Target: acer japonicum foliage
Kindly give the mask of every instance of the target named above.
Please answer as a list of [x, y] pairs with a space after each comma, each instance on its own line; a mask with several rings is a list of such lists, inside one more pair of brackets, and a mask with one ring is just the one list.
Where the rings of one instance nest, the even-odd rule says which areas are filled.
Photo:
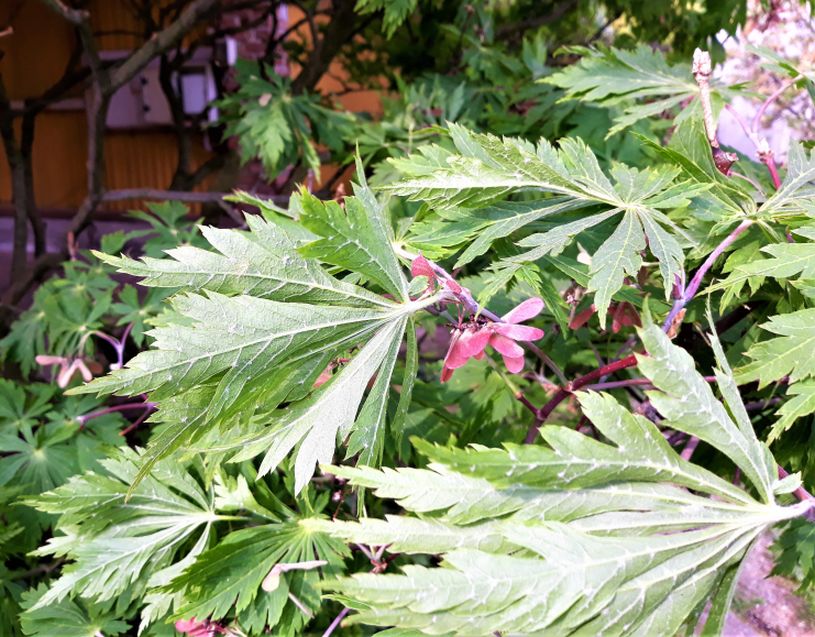
[[[813, 341], [811, 266], [815, 204], [815, 159], [805, 143], [791, 146], [783, 166], [761, 145], [757, 163], [742, 155], [732, 167], [716, 163], [718, 109], [744, 87], [718, 86], [701, 51], [694, 63], [669, 64], [658, 52], [640, 49], [580, 49], [581, 61], [543, 79], [566, 99], [606, 109], [614, 128], [638, 145], [638, 166], [606, 154], [577, 136], [555, 140], [493, 135], [451, 122], [408, 153], [398, 153], [369, 176], [358, 160], [352, 195], [323, 202], [303, 188], [284, 210], [241, 192], [233, 199], [260, 208], [239, 228], [202, 227], [171, 248], [166, 223], [155, 221], [154, 242], [138, 259], [128, 253], [127, 237], [110, 238], [87, 269], [81, 286], [109, 304], [89, 303], [81, 332], [36, 322], [47, 295], [4, 342], [16, 356], [26, 348], [23, 329], [37, 337], [37, 351], [66, 383], [71, 369], [96, 376], [87, 385], [74, 382], [62, 401], [84, 401], [69, 435], [86, 436], [138, 403], [146, 413], [129, 437], [82, 462], [57, 453], [68, 434], [47, 411], [48, 392], [2, 385], [16, 423], [0, 473], [11, 490], [15, 472], [27, 471], [41, 480], [21, 501], [51, 534], [35, 553], [49, 568], [47, 581], [19, 595], [25, 634], [121, 634], [137, 624], [141, 634], [236, 635], [358, 634], [409, 635], [665, 635], [722, 632], [743, 561], [762, 532], [783, 526], [779, 569], [812, 580], [805, 550], [813, 505], [808, 438], [815, 406], [809, 350]], [[787, 67], [791, 87], [812, 88], [813, 71]], [[141, 293], [107, 282], [112, 271], [138, 279]], [[132, 357], [123, 350], [130, 333], [146, 344]], [[129, 333], [112, 331], [103, 318], [113, 313]], [[107, 374], [97, 373], [79, 361], [108, 361]], [[151, 312], [133, 314], [141, 299], [150, 300]], [[68, 303], [54, 285], [48, 303]], [[99, 406], [111, 394], [129, 402]]]

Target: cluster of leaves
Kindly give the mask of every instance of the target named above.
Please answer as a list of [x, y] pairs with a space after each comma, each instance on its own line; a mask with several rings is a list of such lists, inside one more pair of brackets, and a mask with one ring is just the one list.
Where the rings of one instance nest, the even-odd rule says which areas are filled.
[[808, 508], [809, 502], [783, 508], [776, 503], [776, 495], [794, 490], [797, 480], [778, 480], [774, 461], [766, 446], [757, 440], [723, 356], [716, 377], [725, 402], [719, 402], [688, 354], [652, 325], [639, 333], [649, 354], [639, 359], [639, 367], [657, 390], [648, 394], [669, 427], [694, 435], [730, 457], [755, 486], [755, 498], [715, 474], [681, 458], [651, 421], [629, 412], [612, 397], [591, 392], [578, 395], [581, 408], [605, 441], [559, 426], [545, 426], [541, 432], [549, 447], [506, 445], [504, 449], [477, 447], [454, 449], [415, 443], [431, 461], [427, 468], [384, 469], [333, 467], [329, 469], [384, 498], [396, 499], [411, 514], [322, 525], [330, 534], [348, 541], [381, 545], [402, 553], [443, 555], [439, 567], [406, 566], [402, 575], [359, 575], [327, 584], [337, 598], [358, 611], [353, 622], [410, 628], [434, 635], [482, 635], [506, 631], [512, 634], [674, 635], [685, 624], [693, 630], [708, 599], [713, 599], [713, 609], [704, 620], [705, 635], [720, 633], [737, 578], [739, 562], [763, 530]]
[[[127, 421], [118, 413], [103, 414], [93, 420], [92, 426], [84, 427], [78, 417], [99, 409], [102, 402], [92, 397], [66, 397], [53, 384], [39, 383], [17, 384], [8, 380], [0, 380], [0, 556], [3, 560], [0, 570], [0, 587], [2, 602], [0, 617], [0, 632], [5, 635], [15, 635], [18, 627], [16, 620], [20, 604], [24, 609], [34, 594], [43, 594], [43, 590], [26, 592], [22, 582], [37, 571], [38, 561], [26, 555], [37, 547], [54, 522], [54, 516], [19, 505], [23, 499], [61, 486], [73, 475], [100, 468], [100, 462], [125, 443], [119, 432]], [[24, 628], [27, 634], [56, 634], [42, 633]], [[33, 626], [40, 626], [38, 620], [33, 619]]]
[[[314, 500], [307, 492], [300, 501], [302, 514], [284, 506], [278, 497], [287, 491], [283, 481], [258, 482], [255, 475], [218, 473], [202, 482], [203, 465], [199, 459], [180, 465], [175, 462], [159, 462], [134, 489], [130, 486], [142, 463], [138, 454], [129, 450], [102, 462], [100, 469], [71, 479], [66, 485], [27, 502], [41, 512], [60, 515], [55, 530], [62, 532], [36, 553], [63, 556], [73, 561], [43, 595], [39, 595], [24, 616], [34, 618], [37, 611], [66, 604], [67, 594], [82, 589], [84, 598], [105, 617], [129, 618], [139, 614], [141, 634], [163, 634], [161, 624], [146, 630], [171, 610], [179, 617], [195, 616], [220, 620], [235, 608], [239, 625], [249, 634], [259, 634], [265, 626], [281, 624], [278, 634], [292, 634], [320, 604], [317, 583], [321, 576], [310, 563], [320, 558], [321, 573], [337, 573], [347, 552], [343, 545], [313, 528], [328, 500], [327, 494]], [[302, 564], [304, 568], [281, 575], [274, 585], [267, 579], [275, 564]]]
[[[146, 327], [159, 310], [166, 291], [158, 290], [145, 294], [115, 278], [113, 269], [84, 253], [63, 264], [62, 276], [49, 279], [36, 291], [31, 306], [20, 315], [0, 343], [1, 360], [18, 380], [0, 380], [0, 555], [3, 559], [0, 576], [3, 604], [0, 614], [0, 633], [6, 635], [31, 634], [78, 636], [121, 633], [128, 628], [112, 614], [77, 601], [65, 600], [57, 606], [32, 611], [18, 624], [19, 610], [32, 607], [47, 591], [42, 577], [53, 569], [53, 560], [30, 555], [52, 532], [56, 515], [21, 504], [28, 498], [65, 485], [73, 476], [102, 469], [101, 463], [127, 444], [122, 434], [129, 422], [124, 415], [143, 413], [147, 408], [135, 403], [126, 412], [92, 396], [67, 396], [61, 388], [81, 381], [79, 373], [101, 374], [130, 348], [144, 346]], [[102, 248], [113, 251], [136, 245], [146, 254], [157, 255], [178, 244], [198, 242], [197, 231], [187, 219], [187, 208], [175, 202], [151, 205], [148, 212], [135, 211], [130, 214], [146, 226], [140, 230], [110, 232], [102, 238]]]
[[[365, 36], [343, 44], [337, 58], [341, 62], [347, 93], [366, 88], [381, 91], [383, 113], [378, 117], [347, 111], [335, 97], [302, 90], [268, 66], [244, 60], [238, 61], [232, 78], [239, 88], [218, 101], [225, 135], [238, 138], [243, 162], [259, 158], [269, 179], [276, 179], [290, 165], [310, 169], [319, 180], [321, 163], [351, 164], [357, 147], [366, 165], [378, 165], [386, 180], [391, 174], [381, 162], [384, 158], [404, 156], [429, 139], [439, 139], [439, 126], [453, 120], [475, 130], [536, 139], [577, 133], [603, 155], [642, 160], [639, 148], [624, 138], [603, 139], [611, 121], [613, 99], [597, 100], [600, 92], [614, 91], [617, 96], [630, 90], [649, 102], [616, 119], [629, 123], [639, 121], [644, 129], [665, 128], [667, 120], [642, 121], [686, 100], [697, 92], [688, 68], [669, 67], [662, 56], [643, 46], [632, 53], [615, 49], [597, 51], [576, 46], [560, 49], [567, 56], [584, 55], [583, 61], [556, 74], [551, 66], [551, 42], [583, 42], [597, 37], [594, 19], [598, 8], [594, 3], [567, 9], [568, 17], [558, 19], [558, 28], [530, 29], [527, 24], [548, 23], [544, 3], [519, 2], [479, 5], [463, 2], [435, 2], [365, 0], [355, 4], [358, 15], [381, 18], [362, 30]], [[637, 13], [631, 24], [653, 33], [657, 18], [664, 35], [665, 16], [674, 8], [661, 5], [648, 20], [638, 7], [608, 3], [607, 14], [621, 16]], [[703, 38], [739, 19], [742, 2], [716, 3], [720, 20], [712, 33], [700, 21], [692, 28], [682, 26], [682, 36], [697, 32]], [[565, 85], [572, 91], [586, 91], [571, 79], [572, 73], [595, 78], [598, 89], [584, 102], [560, 100]], [[297, 37], [284, 43], [288, 56], [297, 64], [308, 56], [310, 48]], [[623, 85], [614, 70], [616, 65], [626, 66]], [[643, 84], [642, 77], [655, 77], [652, 85]]]
[[[32, 304], [12, 325], [9, 332], [0, 342], [0, 362], [17, 365], [25, 376], [35, 370], [37, 355], [71, 358], [94, 355], [96, 341], [93, 337], [95, 332], [132, 325], [130, 333], [137, 346], [143, 345], [146, 321], [157, 313], [164, 294], [150, 293], [144, 296], [132, 285], [122, 285], [113, 278], [113, 270], [89, 255], [65, 262], [62, 267], [62, 276], [49, 279], [36, 290]], [[144, 254], [156, 256], [177, 245], [198, 241], [197, 232], [187, 218], [188, 208], [176, 201], [149, 205], [149, 212], [131, 211], [130, 216], [144, 223], [146, 227], [138, 230], [111, 232], [102, 237], [101, 248], [109, 252], [117, 252], [138, 241]]]
[[322, 105], [318, 96], [310, 94], [292, 95], [290, 81], [276, 75], [273, 70], [255, 62], [240, 60], [235, 67], [235, 79], [239, 88], [215, 103], [222, 110], [221, 120], [225, 125], [225, 135], [239, 139], [242, 162], [256, 158], [260, 159], [267, 174], [273, 177], [288, 166], [302, 165], [319, 175], [321, 162], [317, 146], [325, 146], [329, 152], [338, 153], [350, 144], [356, 129], [354, 118], [348, 113]]
[[[546, 67], [543, 40], [526, 40], [522, 63], [476, 39], [468, 51], [463, 82], [430, 75], [406, 88], [432, 107], [394, 110], [403, 119], [368, 140], [370, 162], [392, 155], [369, 185], [360, 159], [353, 196], [325, 202], [301, 190], [284, 211], [243, 193], [233, 199], [259, 208], [242, 229], [202, 228], [200, 240], [173, 236], [166, 256], [148, 246], [141, 260], [118, 255], [128, 236], [105, 239], [97, 266], [74, 266], [85, 277], [95, 267], [139, 277], [155, 302], [144, 336], [150, 347], [71, 394], [147, 396], [156, 406], [145, 448], [77, 456], [56, 480], [0, 494], [2, 506], [18, 498], [51, 529], [48, 542], [16, 569], [33, 569], [36, 557], [55, 569], [47, 586], [6, 587], [23, 608], [20, 627], [26, 634], [120, 634], [135, 625], [145, 635], [187, 634], [292, 635], [337, 627], [334, 617], [345, 605], [349, 624], [390, 628], [383, 635], [674, 634], [704, 624], [705, 635], [721, 632], [743, 558], [763, 531], [809, 512], [811, 500], [790, 504], [802, 477], [777, 478], [779, 461], [810, 480], [814, 464], [800, 438], [811, 434], [811, 364], [798, 354], [811, 343], [811, 216], [815, 209], [815, 158], [793, 147], [780, 189], [751, 168], [752, 182], [726, 177], [715, 167], [688, 64], [671, 65], [650, 50], [580, 50], [584, 61], [554, 75]], [[262, 155], [270, 171], [298, 161], [311, 165], [316, 147], [344, 125], [309, 96], [288, 97], [254, 69], [231, 105], [247, 156]], [[484, 351], [493, 336], [518, 325], [500, 316], [529, 296], [545, 299], [545, 314], [534, 318], [537, 362], [511, 377]], [[639, 340], [645, 350], [635, 361], [642, 376], [581, 391], [565, 410], [534, 407], [572, 392], [568, 378], [631, 350]], [[662, 331], [648, 317], [681, 308], [686, 324], [699, 320], [704, 303], [688, 292], [692, 264], [727, 277], [709, 288], [724, 341], [669, 321]], [[543, 125], [559, 135], [557, 109], [573, 109], [578, 101], [609, 123], [600, 135], [538, 138]], [[809, 581], [808, 527], [796, 520], [783, 535], [779, 569]], [[65, 435], [44, 416], [28, 438], [21, 426], [13, 443], [29, 452], [5, 451], [0, 462], [37, 465], [47, 441]], [[532, 109], [501, 118], [499, 109], [519, 99], [480, 94], [504, 69], [519, 85], [534, 77]], [[478, 340], [449, 384], [438, 383], [449, 335]], [[44, 327], [40, 341], [72, 355], [83, 341], [77, 328]], [[385, 10], [385, 28], [392, 32], [420, 3], [368, 3], [360, 11]], [[109, 308], [122, 301], [122, 287], [98, 282], [85, 305], [89, 311], [110, 293]], [[49, 410], [54, 397], [35, 390], [8, 413]], [[515, 445], [544, 420], [544, 445]], [[774, 402], [766, 386], [784, 380], [793, 399]], [[685, 439], [701, 443], [693, 463], [673, 448]], [[611, 145], [622, 129], [637, 131], [624, 145]], [[333, 132], [320, 139], [315, 131], [324, 115]], [[22, 361], [19, 331], [7, 340]], [[451, 262], [456, 278], [426, 259]], [[1, 535], [19, 533], [13, 514]], [[379, 156], [375, 139], [396, 141]], [[734, 89], [718, 87], [717, 104]], [[92, 320], [112, 321], [107, 309]], [[779, 421], [769, 407], [781, 401]]]

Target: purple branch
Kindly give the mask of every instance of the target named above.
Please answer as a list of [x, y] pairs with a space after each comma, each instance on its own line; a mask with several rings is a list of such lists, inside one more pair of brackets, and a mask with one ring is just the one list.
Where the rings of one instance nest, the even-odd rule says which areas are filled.
[[671, 328], [676, 318], [680, 312], [695, 295], [705, 275], [710, 269], [721, 254], [744, 232], [755, 222], [751, 219], [745, 219], [713, 250], [696, 272], [694, 276], [684, 289], [679, 298], [676, 299], [663, 325], [663, 331], [667, 333]]
[[[635, 378], [631, 379], [616, 381], [602, 382], [584, 386], [582, 389], [598, 391], [622, 388], [633, 386], [642, 386], [648, 388], [652, 388], [653, 384], [651, 380], [644, 378]], [[703, 378], [708, 382], [715, 382], [715, 377], [711, 376], [707, 376]]]
[[725, 108], [733, 117], [756, 148], [758, 148], [760, 143], [759, 139], [756, 133], [750, 129], [745, 121], [734, 107], [730, 104], [726, 104]]
[[111, 413], [136, 409], [148, 409], [152, 410], [156, 407], [155, 403], [149, 402], [143, 402], [141, 403], [128, 403], [105, 408], [83, 415], [77, 416], [76, 420], [83, 425], [88, 421]]
[[787, 81], [783, 84], [765, 100], [757, 112], [752, 122], [752, 130], [757, 134], [761, 119], [769, 106], [784, 92], [802, 78], [797, 77]]
[[132, 330], [134, 325], [131, 321], [126, 327], [120, 339], [118, 339], [102, 331], [95, 331], [90, 333], [101, 338], [109, 343], [113, 347], [117, 357], [117, 362], [111, 365], [111, 369], [121, 369], [123, 365], [124, 350], [126, 345], [127, 338]]
[[338, 614], [323, 634], [322, 637], [330, 637], [345, 617], [350, 611], [350, 609], [346, 607]]
[[128, 435], [132, 431], [134, 430], [145, 421], [155, 408], [155, 405], [152, 403], [148, 403], [144, 412], [139, 418], [130, 425], [121, 431], [120, 431], [119, 435], [123, 437]]
[[696, 436], [691, 436], [680, 454], [683, 459], [689, 462], [691, 458], [700, 441]]
[[781, 181], [774, 158], [771, 150], [767, 150], [763, 152], [759, 150], [759, 155], [761, 159], [762, 163], [764, 163], [769, 171], [775, 188], [778, 190], [781, 185]]

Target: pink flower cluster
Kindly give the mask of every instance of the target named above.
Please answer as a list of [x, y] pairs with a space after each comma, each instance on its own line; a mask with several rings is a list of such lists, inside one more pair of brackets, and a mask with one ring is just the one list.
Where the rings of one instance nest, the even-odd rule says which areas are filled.
[[545, 304], [540, 298], [534, 297], [526, 300], [502, 317], [500, 322], [480, 323], [470, 325], [455, 329], [443, 366], [441, 381], [446, 383], [452, 376], [454, 370], [465, 365], [470, 358], [481, 359], [488, 345], [500, 353], [509, 372], [519, 373], [524, 368], [524, 350], [517, 342], [538, 340], [544, 336], [544, 331], [537, 328], [518, 324], [539, 315]]

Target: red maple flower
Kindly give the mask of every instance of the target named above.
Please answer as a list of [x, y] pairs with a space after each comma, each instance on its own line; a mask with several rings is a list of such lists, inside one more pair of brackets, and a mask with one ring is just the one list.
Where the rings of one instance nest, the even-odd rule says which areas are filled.
[[526, 300], [502, 317], [500, 321], [490, 323], [470, 325], [455, 329], [443, 366], [441, 381], [445, 382], [451, 378], [454, 370], [464, 365], [471, 358], [482, 359], [487, 344], [500, 353], [508, 370], [512, 373], [519, 373], [524, 368], [524, 350], [517, 342], [538, 340], [544, 336], [544, 331], [538, 328], [518, 324], [536, 316], [542, 311], [544, 304], [540, 298], [535, 297]]

